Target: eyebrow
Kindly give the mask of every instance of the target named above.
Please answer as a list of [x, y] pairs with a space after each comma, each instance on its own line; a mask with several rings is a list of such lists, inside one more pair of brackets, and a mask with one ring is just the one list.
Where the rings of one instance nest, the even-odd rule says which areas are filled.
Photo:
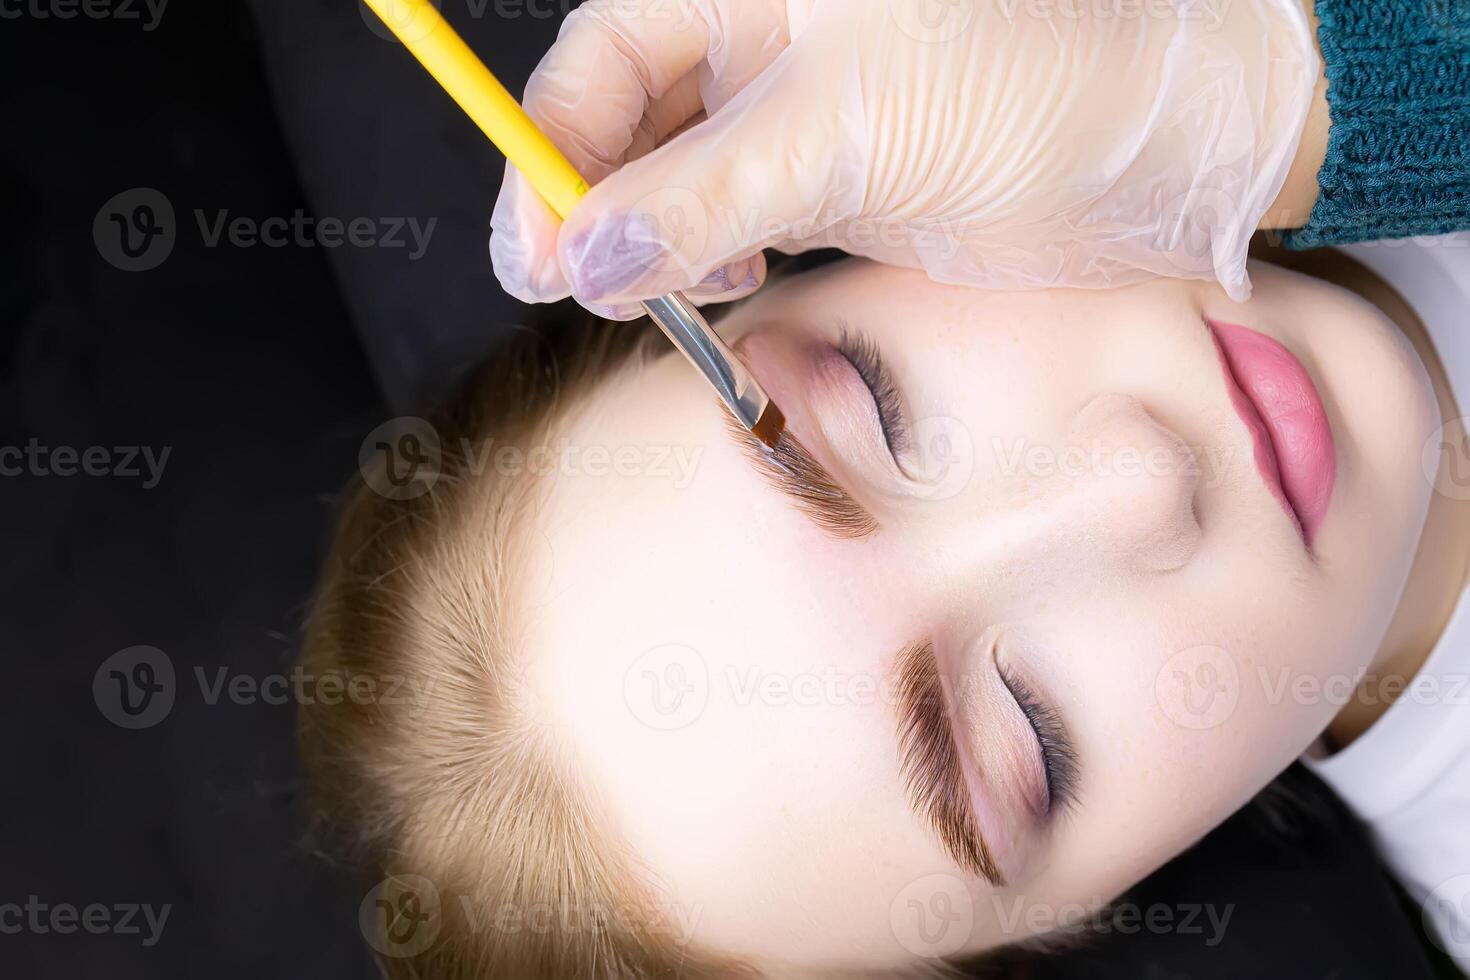
[[930, 640], [907, 645], [895, 660], [899, 721], [899, 761], [912, 808], [930, 825], [945, 850], [960, 867], [1002, 888], [1006, 882], [981, 832], [970, 797], [946, 708], [944, 685]]
[[872, 513], [848, 493], [819, 461], [792, 435], [789, 426], [782, 434], [774, 448], [768, 448], [751, 433], [721, 404], [727, 430], [768, 483], [791, 500], [797, 508], [824, 531], [839, 539], [860, 540], [877, 533], [879, 525]]

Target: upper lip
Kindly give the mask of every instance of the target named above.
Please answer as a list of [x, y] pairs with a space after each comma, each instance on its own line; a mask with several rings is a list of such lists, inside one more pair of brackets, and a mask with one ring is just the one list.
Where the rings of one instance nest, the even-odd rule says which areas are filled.
[[1285, 346], [1257, 331], [1242, 326], [1206, 320], [1217, 350], [1233, 406], [1252, 434], [1257, 464], [1269, 489], [1292, 518], [1309, 547], [1327, 509], [1335, 476], [1336, 460], [1331, 430], [1319, 395], [1307, 371]]

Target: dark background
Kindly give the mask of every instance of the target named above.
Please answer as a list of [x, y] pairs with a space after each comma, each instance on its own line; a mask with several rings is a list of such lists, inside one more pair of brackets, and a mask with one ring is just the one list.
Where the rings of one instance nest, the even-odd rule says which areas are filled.
[[[0, 977], [368, 977], [376, 974], [356, 922], [365, 885], [303, 844], [289, 705], [210, 694], [207, 685], [239, 677], [252, 687], [289, 669], [335, 492], [353, 471], [364, 435], [381, 421], [429, 403], [528, 312], [498, 291], [488, 261], [489, 216], [504, 164], [397, 44], [375, 33], [355, 0], [172, 0], [157, 19], [142, 4], [102, 3], [93, 17], [63, 0], [0, 1], [0, 448], [107, 450], [106, 474], [65, 476], [54, 455], [0, 476], [5, 777], [0, 786], [0, 902], [170, 908], [155, 944], [142, 932], [0, 931]], [[1224, 944], [1176, 933], [1107, 938], [1032, 970], [1053, 977], [1429, 976], [1420, 925], [1387, 882], [1355, 824], [1302, 773], [1287, 786], [1296, 802], [1243, 815], [1138, 889], [1135, 902], [1236, 904]], [[435, 220], [427, 251], [415, 260], [406, 247], [210, 244], [196, 217], [292, 218], [298, 210], [314, 217]], [[445, 0], [444, 11], [514, 90], [523, 83], [571, 2]], [[103, 661], [140, 645], [156, 648], [173, 674], [173, 705], [136, 730], [119, 724]], [[168, 453], [156, 485], [123, 471], [127, 452]], [[123, 254], [118, 221], [133, 224], [137, 261]]]

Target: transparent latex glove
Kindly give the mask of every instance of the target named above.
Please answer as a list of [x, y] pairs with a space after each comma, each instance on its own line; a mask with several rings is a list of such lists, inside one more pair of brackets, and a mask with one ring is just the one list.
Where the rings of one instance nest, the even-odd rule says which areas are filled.
[[1077, 0], [589, 0], [571, 16], [526, 89], [526, 108], [595, 186], [562, 225], [511, 167], [495, 212], [490, 252], [503, 287], [524, 301], [553, 301], [569, 294], [603, 316], [632, 317], [638, 300], [683, 288], [699, 302], [739, 298], [758, 288], [765, 271], [760, 249], [834, 247], [884, 262], [923, 269], [937, 281], [988, 287], [1115, 286], [1157, 275], [1218, 279], [1237, 300], [1249, 296], [1246, 253], [1250, 237], [1286, 180], [1308, 114], [1320, 64], [1300, 0], [1154, 0], [1100, 4]]

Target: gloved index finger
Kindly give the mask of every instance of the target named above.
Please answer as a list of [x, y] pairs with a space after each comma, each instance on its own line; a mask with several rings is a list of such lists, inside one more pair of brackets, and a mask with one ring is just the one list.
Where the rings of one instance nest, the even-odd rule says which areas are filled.
[[[565, 19], [557, 40], [533, 73], [521, 103], [528, 114], [589, 184], [601, 180], [624, 162], [648, 111], [704, 58], [711, 40], [705, 23], [692, 0], [589, 0]], [[492, 218], [491, 257], [497, 277], [509, 293], [526, 302], [555, 301], [570, 291], [558, 265], [555, 247], [560, 221], [548, 206], [538, 199], [522, 175], [509, 165]], [[675, 129], [681, 119], [665, 122]]]
[[[523, 101], [524, 109], [588, 182], [595, 185], [630, 161], [652, 151], [661, 140], [699, 117], [711, 98], [722, 104], [774, 59], [789, 43], [790, 0], [589, 0], [565, 20], [559, 38], [530, 79]], [[491, 253], [497, 275], [507, 291], [528, 302], [559, 300], [570, 291], [554, 251], [559, 221], [529, 190], [522, 177], [509, 168], [492, 220]]]

